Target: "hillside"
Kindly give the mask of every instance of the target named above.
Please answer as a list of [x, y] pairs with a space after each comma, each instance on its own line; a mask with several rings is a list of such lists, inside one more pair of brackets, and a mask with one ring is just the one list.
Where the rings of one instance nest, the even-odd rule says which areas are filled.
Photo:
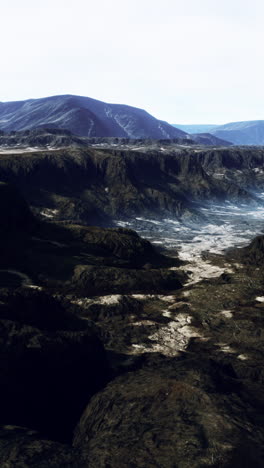
[[215, 128], [211, 130], [211, 133], [219, 138], [221, 138], [229, 141], [236, 145], [264, 145], [264, 120], [258, 120], [256, 121], [246, 121], [229, 123]]
[[193, 140], [193, 134], [200, 134], [209, 133], [214, 136], [227, 142], [230, 142], [235, 145], [252, 145], [259, 146], [264, 145], [264, 120], [257, 120], [253, 121], [249, 121], [233, 122], [222, 125], [199, 124], [195, 125], [172, 125], [190, 134], [192, 134], [191, 137]]
[[79, 136], [96, 137], [113, 137], [146, 138], [160, 139], [165, 138], [182, 138], [186, 137], [186, 133], [172, 126], [165, 122], [158, 120], [144, 110], [125, 105], [117, 104], [110, 104], [86, 97], [70, 95], [63, 95], [37, 99], [31, 99], [23, 101], [5, 102], [0, 102], [0, 130], [5, 131], [14, 131], [32, 129], [37, 127], [62, 128], [70, 131]]
[[209, 146], [232, 146], [232, 143], [226, 140], [218, 138], [218, 137], [209, 133], [199, 133], [195, 134], [191, 134], [191, 137], [193, 141], [198, 144]]

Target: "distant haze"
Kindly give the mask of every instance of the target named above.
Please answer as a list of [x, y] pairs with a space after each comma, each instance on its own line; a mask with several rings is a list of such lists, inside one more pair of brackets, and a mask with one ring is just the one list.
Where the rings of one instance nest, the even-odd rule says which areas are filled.
[[192, 124], [223, 124], [227, 122], [264, 119], [264, 93], [263, 89], [264, 75], [263, 45], [264, 35], [263, 22], [264, 4], [262, 0], [199, 0], [165, 0], [161, 1], [137, 0], [130, 2], [118, 0], [94, 2], [85, 0], [48, 0], [41, 2], [30, 0], [2, 0], [1, 5], [1, 88], [0, 101], [9, 101], [63, 94], [77, 94], [112, 103], [123, 103], [145, 109], [157, 118], [173, 123]]
[[198, 124], [190, 125], [192, 124], [187, 125], [177, 124], [173, 124], [173, 126], [182, 130], [186, 132], [191, 134], [200, 133], [209, 133], [218, 125], [208, 124]]

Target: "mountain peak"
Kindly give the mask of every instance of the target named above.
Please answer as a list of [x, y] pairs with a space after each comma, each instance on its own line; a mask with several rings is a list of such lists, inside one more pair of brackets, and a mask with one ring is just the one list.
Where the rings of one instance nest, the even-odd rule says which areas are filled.
[[79, 136], [96, 137], [146, 138], [158, 139], [187, 138], [186, 132], [175, 128], [166, 122], [157, 119], [142, 109], [122, 104], [111, 104], [88, 97], [67, 94], [65, 95], [58, 95], [37, 99], [30, 99], [23, 101], [18, 101], [1, 103], [0, 108], [0, 130], [7, 131], [18, 131], [32, 129], [38, 127], [47, 127], [64, 128]]

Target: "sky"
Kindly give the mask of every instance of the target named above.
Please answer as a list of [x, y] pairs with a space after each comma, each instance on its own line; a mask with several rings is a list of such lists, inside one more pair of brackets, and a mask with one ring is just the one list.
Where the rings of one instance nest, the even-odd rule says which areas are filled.
[[111, 103], [127, 104], [145, 109], [157, 118], [179, 124], [219, 124], [235, 121], [264, 119], [264, 31], [263, 24], [264, 0], [77, 0], [1, 0], [1, 15], [0, 38], [1, 47], [0, 68], [0, 101], [14, 101], [60, 94], [76, 94], [90, 97]]

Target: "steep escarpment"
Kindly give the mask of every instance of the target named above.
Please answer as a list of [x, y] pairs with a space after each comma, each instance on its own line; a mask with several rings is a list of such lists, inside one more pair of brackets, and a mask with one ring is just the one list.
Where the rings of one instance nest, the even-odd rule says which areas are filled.
[[205, 151], [198, 151], [197, 158], [203, 166], [205, 170], [214, 170], [216, 171], [221, 168], [237, 170], [244, 170], [256, 168], [262, 166], [264, 162], [264, 152], [263, 148], [256, 148], [258, 147], [251, 148], [236, 147], [232, 148], [222, 148], [212, 150], [208, 149]]
[[222, 148], [197, 152], [197, 158], [206, 173], [222, 183], [229, 183], [237, 185], [237, 186], [250, 192], [261, 191], [264, 183], [264, 174], [263, 170], [264, 160], [264, 152], [262, 147], [247, 148], [243, 147], [234, 147], [232, 148]]
[[252, 199], [251, 195], [243, 190], [235, 181], [219, 180], [211, 175], [202, 164], [202, 153], [184, 149], [173, 151], [155, 151], [147, 152], [113, 149], [102, 150], [96, 149], [69, 148], [53, 151], [13, 154], [1, 154], [0, 159], [0, 179], [18, 186], [31, 205], [35, 207], [46, 217], [52, 217], [56, 219], [93, 224], [109, 223], [111, 219], [123, 219], [139, 216], [166, 217], [166, 216], [187, 217], [197, 214], [197, 202], [208, 200], [247, 200]]

